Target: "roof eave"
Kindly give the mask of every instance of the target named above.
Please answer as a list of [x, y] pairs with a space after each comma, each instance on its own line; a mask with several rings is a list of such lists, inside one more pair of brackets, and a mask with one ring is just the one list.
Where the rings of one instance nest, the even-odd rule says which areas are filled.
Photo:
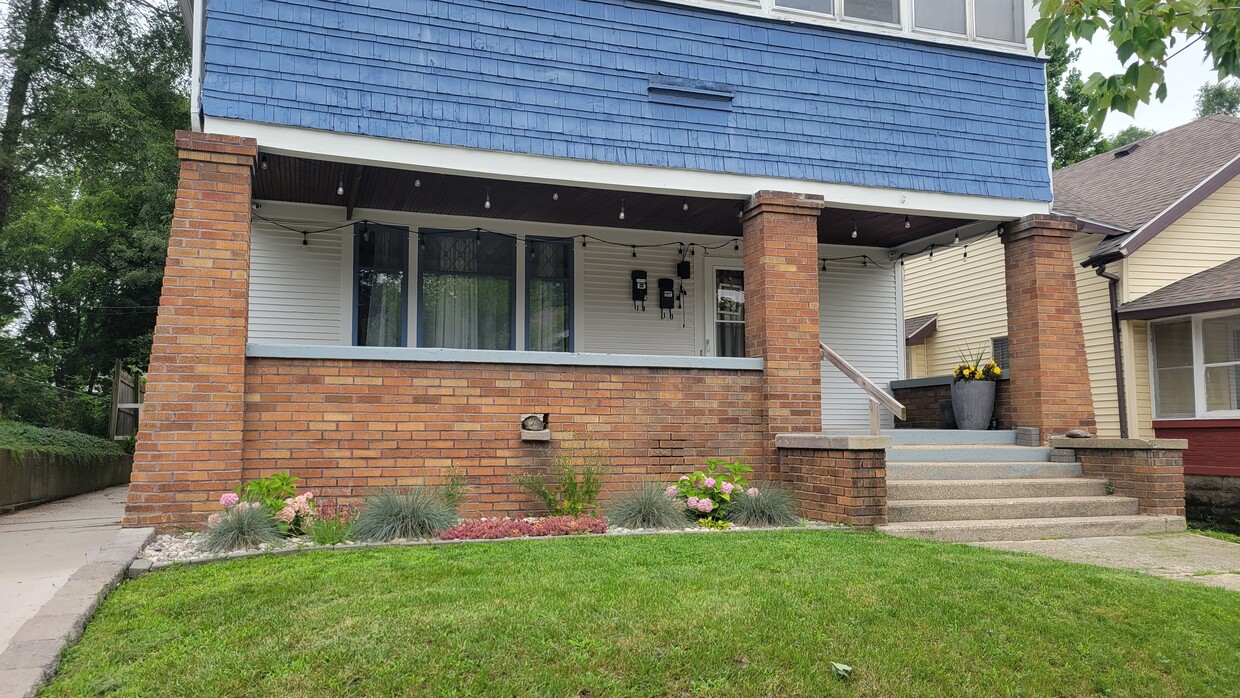
[[1151, 320], [1240, 308], [1240, 297], [1236, 298], [1220, 299], [1190, 303], [1158, 306], [1125, 310], [1121, 307], [1116, 314], [1120, 320]]

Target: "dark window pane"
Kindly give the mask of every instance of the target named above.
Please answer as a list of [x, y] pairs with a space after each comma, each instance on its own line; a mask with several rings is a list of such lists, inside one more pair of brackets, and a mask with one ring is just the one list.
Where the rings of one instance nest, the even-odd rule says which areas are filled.
[[716, 294], [715, 305], [716, 348], [715, 355], [725, 357], [745, 357], [744, 336], [744, 290], [743, 271], [718, 269], [715, 275]]
[[515, 246], [512, 239], [502, 236], [482, 234], [478, 235], [457, 235], [424, 233], [424, 244], [420, 253], [422, 269], [426, 272], [449, 272], [503, 276], [511, 276], [514, 262]]
[[408, 253], [407, 246], [408, 234], [406, 229], [374, 226], [363, 224], [355, 232], [357, 243], [355, 290], [357, 324], [355, 342], [359, 346], [403, 346], [405, 333], [405, 301]]
[[899, 0], [844, 0], [844, 13], [845, 17], [862, 19], [888, 23], [899, 23]]
[[423, 233], [423, 245], [420, 252], [422, 275], [420, 301], [421, 347], [506, 350], [512, 348], [513, 281], [515, 257], [515, 242], [506, 236], [483, 234], [449, 234]]
[[571, 286], [567, 280], [531, 279], [529, 286], [529, 329], [528, 348], [532, 351], [569, 351], [570, 347], [569, 315], [570, 309], [569, 297]]
[[834, 14], [834, 8], [833, 0], [775, 0], [775, 6], [780, 7], [805, 10], [827, 14]]

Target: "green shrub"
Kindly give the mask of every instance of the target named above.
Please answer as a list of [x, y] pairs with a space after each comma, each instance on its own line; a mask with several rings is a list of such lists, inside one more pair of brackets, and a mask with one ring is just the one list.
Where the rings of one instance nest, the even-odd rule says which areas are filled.
[[610, 525], [629, 529], [644, 528], [661, 529], [684, 528], [690, 520], [683, 502], [677, 495], [675, 486], [671, 487], [671, 497], [667, 488], [658, 483], [651, 482], [645, 484], [639, 489], [619, 494], [610, 503], [607, 510], [607, 518]]
[[120, 443], [76, 432], [59, 429], [39, 427], [24, 423], [11, 421], [0, 421], [0, 449], [61, 457], [76, 463], [99, 463], [103, 458], [125, 454], [124, 448]]
[[593, 514], [597, 512], [597, 499], [602, 487], [602, 479], [607, 467], [606, 459], [600, 453], [590, 452], [581, 456], [579, 466], [571, 455], [560, 455], [553, 458], [550, 468], [543, 472], [522, 474], [514, 478], [515, 482], [544, 504], [550, 516]]
[[802, 519], [796, 514], [793, 497], [790, 492], [778, 487], [765, 487], [761, 489], [751, 488], [738, 496], [733, 497], [727, 511], [727, 519], [738, 526], [758, 527], [797, 526]]
[[251, 480], [242, 485], [238, 485], [234, 490], [245, 501], [258, 502], [263, 506], [274, 516], [286, 506], [285, 500], [294, 497], [297, 479], [286, 472], [272, 474], [265, 478]]
[[264, 543], [271, 544], [279, 542], [283, 536], [276, 521], [267, 510], [258, 503], [242, 502], [210, 517], [209, 521], [210, 525], [201, 538], [200, 547], [209, 552], [216, 553], [257, 547]]
[[353, 528], [353, 523], [357, 515], [355, 506], [349, 504], [329, 503], [321, 503], [314, 518], [305, 526], [306, 535], [317, 545], [336, 545], [346, 542], [351, 539]]
[[380, 491], [366, 498], [361, 511], [353, 525], [353, 537], [358, 540], [379, 542], [402, 538], [429, 538], [457, 524], [456, 505], [446, 499], [443, 492], [430, 488], [416, 487], [408, 489], [389, 489]]

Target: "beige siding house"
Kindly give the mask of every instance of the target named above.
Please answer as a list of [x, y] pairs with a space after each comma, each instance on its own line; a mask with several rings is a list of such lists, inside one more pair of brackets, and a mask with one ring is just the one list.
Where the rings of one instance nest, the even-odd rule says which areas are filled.
[[[1072, 242], [1078, 292], [1099, 436], [1189, 438], [1185, 472], [1197, 476], [1240, 476], [1240, 330], [1240, 118], [1211, 116], [1060, 170], [1054, 174], [1055, 212], [1076, 217], [1083, 226]], [[912, 379], [948, 375], [964, 347], [1003, 351], [1007, 332], [1003, 247], [996, 235], [939, 247], [904, 264], [904, 302], [906, 318], [934, 318], [934, 332], [907, 343], [907, 375]], [[1115, 275], [1116, 305], [1112, 307], [1108, 279], [1099, 274]], [[1113, 330], [1113, 316], [1120, 328], [1117, 353]], [[1122, 365], [1122, 390], [1118, 389], [1117, 354]]]

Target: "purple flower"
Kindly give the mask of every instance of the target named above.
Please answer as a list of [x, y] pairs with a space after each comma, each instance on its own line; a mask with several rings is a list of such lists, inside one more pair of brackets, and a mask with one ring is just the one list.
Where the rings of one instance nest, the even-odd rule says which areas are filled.
[[220, 519], [220, 515], [217, 513], [213, 513], [208, 516], [207, 523], [209, 527], [214, 527], [219, 523]]
[[707, 477], [704, 481], [703, 486], [707, 489], [712, 489], [715, 487], [716, 479]]
[[240, 498], [238, 494], [230, 492], [222, 495], [219, 501], [222, 506], [226, 509], [230, 509], [236, 505], [239, 502]]
[[697, 510], [704, 513], [708, 513], [714, 509], [714, 502], [708, 498], [703, 498], [697, 501]]
[[669, 485], [665, 490], [665, 495], [670, 498], [674, 498], [678, 493], [678, 488], [674, 485]]
[[694, 496], [690, 496], [687, 500], [687, 504], [689, 508], [693, 509], [697, 509], [700, 500]]
[[759, 490], [755, 487], [750, 487], [746, 492], [747, 496], [751, 497], [755, 497], [759, 496]]
[[725, 481], [720, 484], [721, 491], [725, 494], [730, 494], [736, 487], [730, 482]]

